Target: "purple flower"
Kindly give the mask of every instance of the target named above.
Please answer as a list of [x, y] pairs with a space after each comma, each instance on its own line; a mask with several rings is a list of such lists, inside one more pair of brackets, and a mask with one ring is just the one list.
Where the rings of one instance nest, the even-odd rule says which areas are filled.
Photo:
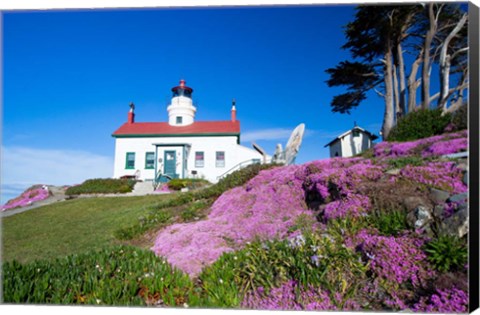
[[35, 202], [43, 200], [49, 197], [50, 193], [47, 185], [37, 185], [28, 189], [24, 192], [18, 197], [9, 201], [2, 207], [0, 211], [4, 211], [10, 209], [27, 206], [32, 204]]
[[258, 289], [252, 292], [247, 293], [241, 303], [242, 308], [270, 310], [335, 310], [337, 309], [330, 299], [329, 294], [321, 289], [310, 286], [305, 289], [300, 287], [297, 282], [292, 280], [277, 288], [272, 288], [267, 296], [263, 289]]
[[454, 287], [455, 288], [440, 290], [436, 290], [436, 293], [428, 297], [422, 297], [419, 302], [414, 305], [413, 310], [419, 312], [429, 312], [452, 313], [464, 313], [468, 312], [468, 293], [465, 292]]

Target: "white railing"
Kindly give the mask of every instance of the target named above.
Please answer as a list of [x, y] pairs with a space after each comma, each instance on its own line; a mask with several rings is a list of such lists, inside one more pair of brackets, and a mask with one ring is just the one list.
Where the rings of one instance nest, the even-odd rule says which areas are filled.
[[217, 176], [217, 180], [219, 180], [226, 176], [227, 175], [235, 171], [250, 165], [255, 164], [259, 164], [262, 162], [258, 159], [251, 159], [242, 162], [236, 165], [221, 175]]

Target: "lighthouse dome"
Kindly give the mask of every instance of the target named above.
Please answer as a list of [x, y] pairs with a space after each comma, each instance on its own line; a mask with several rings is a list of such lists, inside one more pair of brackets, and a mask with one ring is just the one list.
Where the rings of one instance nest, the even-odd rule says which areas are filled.
[[169, 124], [173, 126], [184, 126], [192, 124], [194, 121], [196, 109], [193, 105], [192, 97], [193, 89], [187, 86], [185, 80], [181, 79], [178, 86], [172, 88], [173, 96], [172, 94], [171, 104], [168, 105], [167, 110], [169, 118]]

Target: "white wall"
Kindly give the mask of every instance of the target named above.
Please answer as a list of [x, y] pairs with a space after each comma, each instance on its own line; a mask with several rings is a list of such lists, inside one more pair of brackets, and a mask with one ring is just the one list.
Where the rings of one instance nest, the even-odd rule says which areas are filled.
[[369, 136], [361, 132], [358, 137], [353, 137], [353, 133], [350, 133], [341, 139], [342, 151], [342, 157], [350, 157], [358, 154], [366, 150], [371, 147], [371, 142]]
[[333, 158], [337, 156], [334, 154], [338, 152], [338, 157], [342, 157], [342, 149], [341, 140], [339, 140], [330, 145], [330, 157]]
[[[152, 137], [130, 138], [116, 138], [115, 147], [114, 178], [118, 178], [125, 175], [134, 175], [137, 170], [140, 170], [140, 180], [152, 180], [155, 176], [155, 169], [145, 169], [145, 156], [146, 152], [156, 152], [154, 144], [161, 144], [187, 143], [191, 145], [186, 157], [187, 163], [186, 168], [185, 177], [192, 177], [191, 173], [192, 169], [197, 171], [196, 177], [204, 178], [214, 183], [218, 181], [218, 177], [228, 171], [239, 163], [253, 159], [262, 159], [262, 157], [257, 151], [238, 145], [236, 136], [212, 136], [208, 137]], [[158, 146], [158, 154], [155, 158], [157, 165], [157, 169], [163, 169], [163, 165], [159, 165], [158, 158], [164, 159], [164, 150], [176, 150], [177, 156], [176, 155], [177, 166], [176, 171], [181, 177], [184, 164], [184, 159], [182, 147], [162, 146]], [[135, 152], [135, 169], [126, 169], [126, 152]], [[195, 151], [204, 151], [204, 167], [195, 168]], [[216, 167], [216, 151], [225, 151], [225, 167]]]

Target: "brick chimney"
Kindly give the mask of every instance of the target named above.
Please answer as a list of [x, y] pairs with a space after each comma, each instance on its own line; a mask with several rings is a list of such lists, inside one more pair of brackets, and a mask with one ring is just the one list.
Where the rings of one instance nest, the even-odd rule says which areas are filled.
[[236, 114], [235, 99], [233, 99], [232, 102], [231, 117], [232, 122], [235, 122], [236, 120]]
[[130, 124], [134, 123], [134, 116], [135, 118], [134, 110], [135, 106], [133, 102], [131, 103], [130, 104], [130, 109], [128, 113], [128, 123]]

